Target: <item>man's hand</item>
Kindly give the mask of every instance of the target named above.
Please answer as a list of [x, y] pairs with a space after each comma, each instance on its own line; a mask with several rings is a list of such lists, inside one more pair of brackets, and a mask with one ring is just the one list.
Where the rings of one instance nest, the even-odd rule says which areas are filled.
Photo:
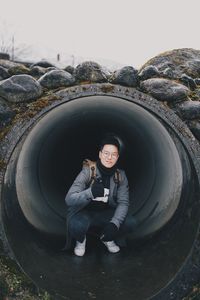
[[105, 196], [104, 195], [104, 187], [101, 179], [95, 179], [94, 183], [92, 185], [91, 190], [94, 198], [101, 197]]
[[118, 228], [114, 223], [110, 222], [105, 226], [105, 227], [102, 234], [101, 239], [103, 241], [108, 242], [106, 241], [111, 241], [115, 239], [118, 233]]

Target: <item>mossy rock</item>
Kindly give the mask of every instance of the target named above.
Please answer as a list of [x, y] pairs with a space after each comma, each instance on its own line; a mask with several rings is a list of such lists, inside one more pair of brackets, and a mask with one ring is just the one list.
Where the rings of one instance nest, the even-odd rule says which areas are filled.
[[26, 74], [30, 74], [30, 69], [27, 67], [23, 65], [16, 65], [18, 66], [14, 66], [10, 68], [9, 68], [8, 72], [11, 76], [14, 75]]
[[193, 78], [199, 77], [200, 75], [200, 50], [198, 50], [190, 48], [183, 48], [181, 49], [175, 49], [170, 51], [164, 52], [156, 56], [148, 61], [141, 67], [140, 71], [147, 67], [148, 66], [155, 66], [160, 71], [158, 72], [163, 72], [168, 68], [170, 68], [173, 72], [174, 70], [174, 77], [178, 78], [182, 76], [181, 75], [185, 73]]

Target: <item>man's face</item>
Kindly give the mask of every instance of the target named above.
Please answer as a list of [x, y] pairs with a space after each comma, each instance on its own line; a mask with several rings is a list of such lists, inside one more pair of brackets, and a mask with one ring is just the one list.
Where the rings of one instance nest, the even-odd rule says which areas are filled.
[[100, 151], [99, 152], [99, 157], [102, 164], [103, 165], [108, 168], [109, 168], [113, 167], [116, 163], [119, 157], [118, 148], [114, 145], [106, 144], [108, 145], [104, 145], [103, 149]]

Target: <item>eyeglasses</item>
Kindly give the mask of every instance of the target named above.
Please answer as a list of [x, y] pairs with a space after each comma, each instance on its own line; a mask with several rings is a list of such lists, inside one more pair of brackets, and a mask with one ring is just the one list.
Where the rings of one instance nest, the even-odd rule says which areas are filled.
[[107, 151], [102, 151], [102, 153], [105, 158], [109, 158], [111, 155], [111, 159], [117, 159], [119, 155], [117, 154], [119, 153], [111, 153]]

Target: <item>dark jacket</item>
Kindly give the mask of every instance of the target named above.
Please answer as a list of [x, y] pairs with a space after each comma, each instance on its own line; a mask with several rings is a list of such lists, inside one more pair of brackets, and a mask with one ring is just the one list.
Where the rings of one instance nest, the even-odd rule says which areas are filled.
[[[78, 175], [75, 180], [68, 192], [65, 198], [66, 203], [68, 208], [67, 217], [67, 223], [73, 215], [81, 210], [88, 205], [93, 198], [91, 187], [88, 188], [88, 184], [90, 180], [90, 169], [86, 165]], [[129, 202], [129, 192], [128, 181], [124, 171], [120, 169], [120, 183], [118, 185], [114, 181], [114, 175], [110, 177], [110, 191], [108, 200], [109, 206], [115, 208], [113, 217], [110, 221], [112, 222], [119, 228], [123, 222], [128, 212]], [[96, 176], [99, 177], [101, 176], [99, 171], [97, 167], [96, 172]], [[70, 240], [69, 234], [67, 231], [67, 245]], [[117, 187], [116, 193], [114, 191]], [[113, 196], [116, 195], [116, 197]]]

